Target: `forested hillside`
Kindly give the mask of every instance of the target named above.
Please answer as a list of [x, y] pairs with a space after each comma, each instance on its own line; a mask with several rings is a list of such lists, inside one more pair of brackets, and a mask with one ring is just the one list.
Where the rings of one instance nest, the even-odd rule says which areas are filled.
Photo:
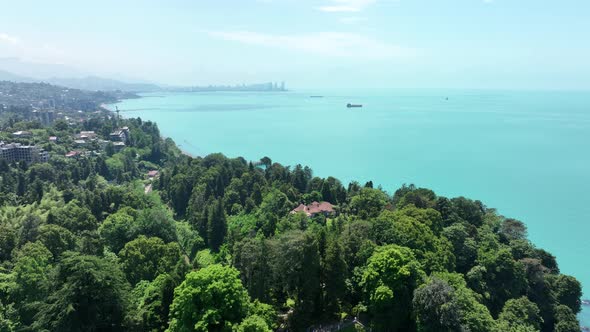
[[[524, 223], [505, 217], [476, 199], [439, 197], [431, 190], [408, 185], [388, 193], [370, 183], [345, 185], [333, 177], [319, 178], [307, 166], [286, 167], [265, 157], [256, 162], [216, 154], [195, 158], [182, 154], [170, 139], [163, 141], [155, 124], [131, 118], [121, 123], [105, 114], [73, 126], [60, 122], [48, 128], [34, 130], [31, 143], [45, 142], [48, 136], [60, 137], [59, 141], [42, 144], [52, 154], [49, 163], [23, 164], [0, 161], [0, 331], [258, 331], [281, 330], [298, 331], [341, 323], [347, 330], [398, 331], [581, 331], [575, 315], [580, 311], [581, 284], [574, 278], [560, 273], [555, 257], [528, 241]], [[93, 131], [105, 139], [115, 127], [129, 126], [130, 140], [119, 152], [110, 146], [68, 158], [63, 155], [74, 147], [71, 137], [81, 130]], [[334, 211], [323, 213], [290, 212], [299, 205], [315, 202], [330, 202]], [[14, 124], [23, 129], [28, 123]]]
[[43, 108], [58, 109], [65, 112], [82, 110], [85, 111], [95, 110], [100, 103], [114, 102], [121, 98], [131, 98], [138, 97], [133, 93], [117, 91], [106, 92], [102, 91], [89, 91], [69, 88], [43, 83], [19, 83], [0, 80], [0, 106], [24, 107]]

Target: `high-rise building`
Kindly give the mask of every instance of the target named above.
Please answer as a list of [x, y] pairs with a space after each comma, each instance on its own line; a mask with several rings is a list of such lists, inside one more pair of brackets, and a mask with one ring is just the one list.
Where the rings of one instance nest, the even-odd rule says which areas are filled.
[[34, 112], [33, 110], [34, 118], [34, 119], [38, 120], [43, 126], [47, 126], [51, 125], [54, 121], [55, 117], [55, 112], [51, 110], [45, 111], [39, 111], [35, 110]]

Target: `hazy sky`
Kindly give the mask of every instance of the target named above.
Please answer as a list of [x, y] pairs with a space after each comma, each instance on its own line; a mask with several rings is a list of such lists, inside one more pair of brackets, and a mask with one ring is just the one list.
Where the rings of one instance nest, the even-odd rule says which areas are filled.
[[451, 87], [500, 88], [590, 88], [590, 1], [586, 0], [169, 0], [103, 0], [99, 1], [61, 0], [13, 0], [0, 3], [0, 57], [18, 57], [27, 61], [67, 64], [84, 72], [119, 78], [138, 79], [171, 84], [214, 84], [286, 80], [289, 87]]

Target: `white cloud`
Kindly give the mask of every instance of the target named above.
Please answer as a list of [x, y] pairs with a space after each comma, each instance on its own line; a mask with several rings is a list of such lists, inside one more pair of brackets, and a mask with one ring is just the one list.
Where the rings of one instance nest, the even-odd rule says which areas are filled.
[[319, 10], [327, 12], [359, 12], [361, 11], [370, 5], [376, 2], [376, 0], [329, 0], [331, 4], [319, 7], [318, 8]]
[[367, 21], [367, 18], [365, 17], [343, 17], [339, 19], [340, 22], [344, 24], [354, 24], [362, 22]]
[[0, 42], [6, 42], [11, 44], [15, 44], [19, 43], [20, 40], [17, 37], [9, 35], [5, 33], [0, 33]]
[[251, 45], [255, 45], [290, 50], [299, 51], [322, 56], [355, 58], [368, 59], [381, 59], [395, 57], [406, 57], [415, 54], [415, 50], [386, 43], [354, 33], [326, 32], [320, 32], [308, 34], [292, 35], [279, 35], [267, 34], [245, 31], [235, 31], [219, 32], [208, 32], [210, 36], [225, 40], [238, 42]]
[[54, 45], [43, 41], [29, 40], [31, 39], [24, 40], [18, 37], [4, 33], [0, 33], [0, 58], [16, 58], [27, 62], [36, 63], [45, 63], [58, 64], [72, 61], [73, 60], [65, 51]]

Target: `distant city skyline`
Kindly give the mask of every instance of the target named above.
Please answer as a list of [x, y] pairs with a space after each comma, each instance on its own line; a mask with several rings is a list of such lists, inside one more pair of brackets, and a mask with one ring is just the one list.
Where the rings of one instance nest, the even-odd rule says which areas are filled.
[[50, 1], [25, 0], [3, 3], [0, 27], [0, 58], [13, 58], [0, 63], [0, 70], [16, 69], [17, 75], [32, 71], [43, 77], [56, 73], [66, 77], [93, 75], [123, 80], [171, 85], [197, 86], [286, 81], [291, 88], [359, 87], [557, 89], [590, 89], [590, 44], [587, 40], [590, 29], [590, 2], [583, 0], [546, 1], [528, 0], [242, 0], [203, 1], [173, 0], [86, 1], [62, 0]]

